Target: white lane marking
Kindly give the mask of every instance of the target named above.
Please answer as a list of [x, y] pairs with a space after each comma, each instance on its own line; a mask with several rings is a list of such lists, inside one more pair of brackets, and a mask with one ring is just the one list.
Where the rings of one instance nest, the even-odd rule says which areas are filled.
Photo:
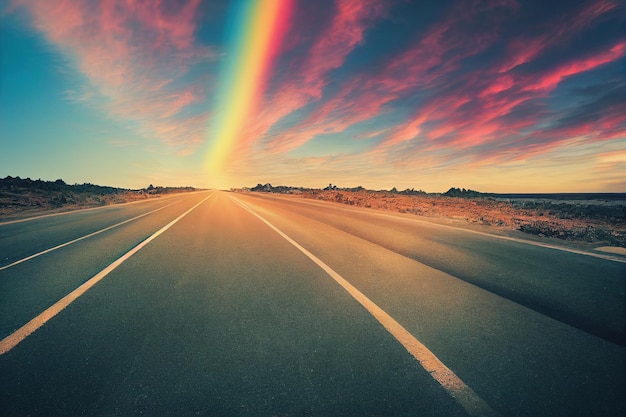
[[[570, 248], [547, 243], [539, 242], [512, 237], [496, 235], [488, 233], [446, 225], [437, 225], [442, 227], [457, 230], [493, 238], [541, 247], [556, 250], [587, 256], [599, 258], [605, 260], [623, 263], [626, 263], [626, 259], [614, 257], [614, 256]], [[414, 221], [428, 223], [427, 221], [413, 220]]]
[[[347, 207], [339, 206], [332, 202], [318, 201], [308, 201], [302, 199], [297, 201], [309, 205], [315, 206], [315, 205], [332, 208], [331, 207], [344, 211], [358, 210], [358, 212], [374, 216], [387, 217], [399, 220], [403, 220], [409, 222], [421, 223], [425, 224], [474, 234], [483, 236], [546, 248], [556, 250], [587, 256], [599, 258], [605, 260], [622, 263], [626, 263], [626, 259], [606, 254], [597, 253], [560, 246], [557, 245], [518, 238], [493, 234], [454, 226], [437, 223], [426, 220], [412, 218], [386, 213], [382, 213], [354, 207]], [[276, 200], [289, 201], [289, 198], [277, 197], [268, 197]]]
[[166, 208], [172, 206], [178, 202], [174, 202], [167, 205], [146, 213], [140, 215], [105, 228], [75, 239], [56, 246], [37, 253], [24, 258], [7, 265], [0, 267], [0, 271], [24, 262], [45, 254], [80, 241], [99, 234], [143, 217], [149, 215]]
[[472, 416], [500, 416], [497, 412], [493, 409], [467, 385], [451, 370], [444, 364], [423, 344], [392, 317], [326, 264], [271, 223], [235, 197], [231, 197], [236, 203], [259, 219], [310, 259], [330, 276], [370, 313], [395, 339], [402, 344], [405, 348], [438, 383]]
[[[77, 213], [91, 211], [117, 207], [134, 204], [159, 201], [176, 197], [181, 196], [181, 194], [171, 194], [163, 197], [159, 197], [159, 199], [151, 198], [135, 201], [110, 205], [87, 208], [67, 211], [55, 213], [46, 214], [14, 220], [4, 222], [0, 222], [0, 227], [2, 226], [34, 220], [50, 217], [54, 217], [59, 216]], [[191, 192], [186, 195], [189, 195], [204, 192], [206, 191], [198, 191], [194, 192]]]
[[0, 342], [0, 355], [5, 354], [55, 316], [70, 304], [128, 259], [175, 224], [189, 213], [214, 195], [214, 193], [205, 198], [139, 244], [98, 273], [44, 311], [1, 341]]

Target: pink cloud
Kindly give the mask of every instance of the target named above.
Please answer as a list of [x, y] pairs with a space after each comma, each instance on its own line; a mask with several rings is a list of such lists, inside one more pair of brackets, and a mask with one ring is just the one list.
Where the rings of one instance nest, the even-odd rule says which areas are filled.
[[[297, 148], [320, 134], [340, 132], [355, 124], [382, 114], [388, 104], [419, 89], [441, 90], [417, 109], [416, 114], [394, 129], [372, 154], [380, 154], [380, 150], [420, 137], [427, 141], [424, 151], [438, 151], [450, 146], [470, 148], [514, 135], [521, 135], [536, 124], [542, 115], [530, 112], [506, 118], [522, 104], [546, 98], [566, 77], [582, 73], [621, 58], [624, 54], [624, 44], [619, 43], [608, 50], [589, 57], [575, 59], [559, 66], [531, 76], [516, 75], [509, 70], [535, 59], [557, 43], [569, 39], [581, 30], [616, 7], [615, 2], [603, 1], [593, 3], [565, 17], [552, 28], [535, 37], [513, 39], [508, 46], [508, 51], [500, 62], [489, 68], [463, 74], [454, 90], [449, 90], [450, 75], [460, 68], [463, 59], [477, 55], [491, 46], [498, 40], [498, 25], [503, 25], [510, 12], [519, 10], [516, 2], [462, 3], [463, 10], [452, 10], [445, 19], [428, 30], [416, 44], [393, 59], [376, 75], [358, 75], [342, 86], [336, 94], [320, 105], [297, 125], [277, 134], [266, 147], [272, 152], [281, 153]], [[492, 29], [476, 34], [471, 22], [487, 7], [504, 7], [504, 14], [491, 15], [494, 21], [484, 26]], [[614, 135], [605, 130], [604, 137]], [[593, 129], [602, 130], [598, 124]]]
[[570, 38], [595, 20], [617, 7], [616, 3], [612, 1], [601, 0], [590, 4], [581, 10], [575, 10], [575, 12], [565, 16], [557, 23], [551, 23], [550, 27], [541, 28], [536, 31], [542, 34], [529, 38], [519, 38], [509, 42], [508, 47], [507, 57], [501, 65], [498, 72], [502, 73], [507, 72], [521, 65], [531, 61], [547, 49]]
[[424, 114], [415, 119], [410, 121], [399, 127], [395, 131], [392, 137], [385, 141], [382, 147], [389, 147], [401, 142], [408, 141], [414, 138], [419, 135], [422, 131], [422, 124], [426, 119], [428, 115]]
[[626, 49], [626, 42], [620, 42], [607, 51], [602, 52], [582, 60], [571, 61], [542, 76], [540, 80], [526, 84], [524, 90], [536, 91], [538, 90], [549, 91], [553, 89], [566, 77], [585, 72], [607, 63], [612, 62], [624, 56]]
[[[612, 62], [623, 55], [624, 46], [620, 43], [609, 51], [586, 59], [574, 61], [541, 75], [538, 79], [517, 77], [507, 73], [512, 69], [535, 58], [548, 47], [571, 36], [591, 21], [617, 6], [612, 2], [600, 1], [585, 8], [579, 15], [569, 16], [549, 31], [531, 39], [517, 38], [509, 42], [509, 52], [496, 70], [466, 75], [463, 91], [454, 91], [451, 96], [437, 96], [431, 103], [420, 109], [418, 114], [407, 122], [405, 127], [400, 126], [389, 137], [384, 146], [415, 138], [419, 132], [427, 132], [426, 137], [433, 140], [453, 134], [454, 138], [432, 146], [436, 148], [461, 144], [474, 145], [497, 137], [496, 132], [519, 133], [519, 129], [531, 126], [535, 120], [524, 118], [513, 122], [499, 123], [494, 120], [500, 118], [522, 103], [544, 95], [558, 85], [565, 77], [587, 71], [605, 63]], [[466, 47], [463, 42], [474, 37], [460, 33], [452, 37], [443, 37], [445, 33], [452, 31], [461, 18], [473, 18], [469, 12], [459, 18], [451, 17], [426, 36], [417, 48], [409, 51], [389, 67], [407, 68], [408, 72], [429, 84], [454, 70], [463, 57], [474, 55], [489, 45], [491, 40], [490, 36], [483, 36], [475, 46]], [[454, 48], [461, 48], [464, 52], [445, 62], [440, 58]], [[428, 131], [421, 124], [445, 120], [445, 124]], [[396, 89], [393, 76], [380, 84]], [[427, 56], [426, 60], [412, 65], [411, 57]], [[458, 112], [459, 106], [471, 102], [470, 110]], [[437, 65], [441, 67], [429, 77], [427, 71]], [[492, 80], [481, 90], [476, 91], [485, 79]], [[515, 9], [515, 5], [507, 2], [506, 6]], [[410, 80], [406, 85], [411, 86]]]
[[377, 0], [345, 0], [337, 2], [337, 10], [330, 27], [316, 42], [311, 49], [302, 68], [302, 82], [307, 88], [307, 93], [317, 99], [321, 98], [322, 89], [326, 85], [328, 72], [343, 65], [347, 55], [362, 41], [364, 32], [374, 19], [381, 17], [385, 11], [384, 3]]
[[375, 91], [366, 91], [354, 98], [348, 96], [354, 91], [353, 86], [343, 89], [337, 94], [323, 103], [295, 126], [282, 132], [278, 137], [268, 144], [267, 148], [270, 152], [277, 153], [287, 152], [299, 147], [320, 134], [338, 133], [355, 124], [380, 114], [382, 106], [396, 97], [395, 95], [384, 95]]
[[[413, 91], [417, 88], [434, 87], [449, 74], [457, 69], [462, 59], [476, 54], [491, 45], [496, 38], [489, 30], [470, 36], [451, 36], [457, 25], [469, 22], [486, 7], [504, 6], [515, 9], [515, 3], [507, 1], [482, 3], [477, 1], [469, 4], [464, 3], [450, 11], [445, 20], [434, 26], [416, 44], [393, 59], [376, 75], [358, 75], [341, 88], [342, 89], [296, 126], [273, 139], [267, 148], [273, 152], [284, 152], [297, 148], [321, 133], [335, 133], [340, 132], [353, 125], [381, 114], [387, 104]], [[413, 138], [421, 130], [412, 121], [407, 128], [401, 127], [388, 145]], [[313, 56], [327, 57], [322, 62], [334, 62], [331, 50]], [[308, 90], [312, 95], [321, 94], [320, 84], [312, 83], [312, 87]], [[349, 18], [336, 20], [338, 30], [345, 30], [345, 21], [354, 17], [349, 14]], [[362, 31], [358, 36], [345, 36], [349, 45], [362, 38]], [[313, 79], [318, 76], [315, 65], [313, 65], [311, 75], [306, 77]], [[452, 50], [459, 51], [450, 58], [445, 58]], [[333, 35], [328, 39], [341, 39], [341, 36]], [[352, 34], [351, 30], [346, 30], [346, 34]]]
[[[195, 36], [199, 0], [177, 3], [165, 2], [161, 0], [100, 0], [88, 3], [80, 0], [15, 0], [13, 9], [22, 8], [28, 11], [32, 26], [37, 30], [59, 51], [65, 56], [71, 66], [84, 76], [85, 81], [78, 96], [92, 105], [104, 109], [110, 114], [121, 119], [139, 123], [140, 129], [150, 136], [156, 136], [164, 142], [179, 145], [186, 142], [192, 147], [197, 147], [201, 136], [185, 138], [176, 135], [178, 128], [165, 129], [163, 123], [179, 124], [178, 115], [184, 108], [201, 100], [206, 87], [197, 85], [178, 88], [172, 87], [172, 80], [185, 74], [192, 65], [211, 58], [213, 54], [208, 48], [196, 45]], [[200, 131], [199, 126], [184, 130]], [[194, 123], [188, 119], [185, 123]]]
[[[458, 68], [461, 61], [466, 58], [477, 54], [489, 47], [498, 39], [497, 31], [506, 12], [502, 16], [494, 10], [501, 9], [505, 11], [516, 10], [518, 6], [515, 1], [504, 0], [502, 1], [479, 1], [461, 2], [448, 12], [443, 21], [435, 25], [413, 46], [390, 62], [380, 74], [369, 81], [371, 83], [389, 91], [398, 93], [413, 89], [417, 86], [426, 86], [433, 87], [433, 83], [443, 79], [449, 74]], [[470, 25], [486, 10], [493, 11], [488, 22], [484, 22], [477, 28]]]
[[201, 0], [190, 0], [185, 4], [175, 13], [167, 13], [164, 6], [166, 3], [162, 0], [131, 0], [127, 2], [129, 11], [137, 16], [143, 27], [154, 33], [156, 36], [153, 40], [153, 48], [168, 51], [173, 47], [178, 50], [189, 50], [193, 48], [195, 40], [194, 35], [196, 30], [194, 21], [198, 13], [198, 7]]
[[[515, 76], [500, 72], [489, 74], [468, 74], [465, 78], [464, 88], [437, 95], [424, 105], [413, 118], [408, 120], [405, 126], [399, 126], [381, 146], [387, 147], [402, 141], [413, 139], [419, 134], [430, 141], [424, 151], [440, 150], [452, 146], [458, 149], [468, 148], [495, 141], [514, 135], [523, 135], [523, 130], [536, 124], [540, 115], [531, 113], [511, 119], [502, 119], [523, 103], [545, 98], [567, 77], [586, 72], [608, 63], [621, 59], [626, 54], [626, 42], [619, 42], [605, 51], [586, 57], [571, 60], [542, 73], [522, 76]], [[585, 126], [579, 125], [573, 130], [550, 130], [553, 139], [552, 144], [547, 143], [541, 146], [534, 146], [535, 151], [551, 149], [561, 143], [558, 137], [570, 135], [590, 135], [594, 138], [615, 138], [613, 131], [624, 118], [616, 123], [613, 118], [605, 124], [596, 123]], [[493, 79], [485, 85], [484, 79]], [[600, 120], [609, 120], [605, 114]], [[550, 142], [550, 137], [546, 136], [545, 141]], [[541, 133], [536, 133], [534, 137], [540, 137]], [[462, 107], [466, 102], [471, 105]], [[530, 140], [530, 136], [522, 136]]]
[[[537, 122], [543, 120], [534, 113], [503, 119], [502, 116], [519, 104], [527, 100], [541, 98], [544, 91], [533, 91], [536, 95], [531, 97], [527, 96], [508, 102], [504, 101], [482, 102], [475, 102], [471, 113], [461, 112], [441, 120], [439, 127], [426, 132], [425, 136], [431, 140], [428, 145], [421, 148], [426, 153], [454, 149], [457, 154], [473, 154], [472, 148], [481, 149], [475, 156], [485, 163], [494, 161], [501, 157], [507, 160], [524, 160], [530, 157], [551, 151], [576, 138], [583, 138], [587, 141], [603, 141], [626, 138], [626, 104], [616, 104], [588, 117], [571, 116], [566, 120], [555, 121], [547, 127], [535, 129]], [[551, 72], [544, 77], [551, 80]], [[575, 66], [581, 68], [591, 68], [584, 65]], [[525, 86], [520, 84], [519, 89], [523, 90]], [[529, 132], [525, 130], [529, 128], [534, 128]], [[590, 62], [584, 59], [579, 62]], [[454, 135], [446, 137], [450, 132]], [[541, 77], [537, 83], [542, 83]]]
[[[265, 135], [273, 125], [286, 116], [307, 105], [322, 98], [323, 89], [327, 85], [329, 72], [343, 65], [348, 54], [352, 52], [363, 39], [363, 34], [372, 24], [376, 20], [385, 15], [387, 2], [379, 0], [339, 0], [334, 14], [328, 29], [319, 34], [304, 59], [294, 62], [292, 74], [279, 86], [274, 94], [266, 99], [256, 117], [252, 119], [246, 128], [245, 137], [243, 145], [249, 147], [252, 143]], [[273, 147], [274, 151], [287, 150], [293, 148], [285, 143], [294, 139], [294, 135], [289, 134], [281, 141], [282, 145], [277, 142]], [[293, 22], [292, 28], [297, 29], [299, 22]]]

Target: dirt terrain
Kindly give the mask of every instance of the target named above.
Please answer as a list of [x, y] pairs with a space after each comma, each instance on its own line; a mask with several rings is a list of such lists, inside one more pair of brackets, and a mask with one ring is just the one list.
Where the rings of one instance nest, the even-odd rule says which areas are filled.
[[325, 190], [265, 185], [260, 185], [243, 191], [269, 192], [292, 195], [301, 198], [329, 201], [342, 204], [430, 217], [448, 218], [507, 230], [517, 230], [540, 237], [550, 237], [575, 242], [583, 242], [598, 246], [605, 245], [626, 248], [626, 195], [547, 195], [502, 197], [484, 194], [469, 190], [451, 189], [445, 194], [429, 194], [422, 191], [407, 190], [400, 192], [395, 190], [387, 191], [372, 191], [359, 187], [351, 189], [340, 189], [329, 186]]
[[134, 190], [89, 184], [80, 184], [68, 185], [63, 180], [47, 181], [7, 177], [0, 180], [0, 221], [6, 221], [38, 215], [124, 203], [152, 198], [158, 198], [166, 194], [195, 191], [194, 187], [155, 187], [151, 185], [143, 189]]
[[508, 229], [515, 229], [542, 237], [544, 236], [575, 241], [584, 241], [592, 243], [605, 243], [612, 246], [626, 247], [626, 201], [609, 201], [595, 200], [563, 201], [544, 199], [509, 199], [452, 197], [423, 195], [403, 195], [385, 192], [357, 191], [335, 191], [328, 190], [304, 192], [298, 195], [302, 197], [376, 209], [393, 211], [431, 217], [444, 217], [462, 219], [469, 223], [473, 223]]

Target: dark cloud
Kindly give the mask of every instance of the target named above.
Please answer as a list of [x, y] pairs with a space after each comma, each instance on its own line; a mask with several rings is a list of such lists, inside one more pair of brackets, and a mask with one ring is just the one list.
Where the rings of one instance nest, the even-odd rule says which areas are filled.
[[619, 83], [613, 83], [613, 89], [605, 90], [605, 94], [595, 99], [585, 102], [580, 103], [570, 111], [562, 115], [552, 126], [555, 129], [562, 129], [567, 127], [587, 125], [588, 124], [597, 124], [603, 121], [608, 122], [601, 128], [609, 134], [613, 129], [620, 127], [626, 131], [626, 81]]

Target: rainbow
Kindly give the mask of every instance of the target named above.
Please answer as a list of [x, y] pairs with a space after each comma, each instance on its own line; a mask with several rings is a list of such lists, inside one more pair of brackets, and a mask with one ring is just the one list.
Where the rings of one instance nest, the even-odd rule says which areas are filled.
[[243, 0], [235, 2], [230, 29], [230, 49], [219, 80], [219, 88], [214, 112], [215, 116], [210, 130], [208, 158], [207, 162], [212, 182], [223, 175], [223, 170], [228, 161], [232, 158], [246, 120], [251, 117], [264, 91], [265, 83], [269, 75], [273, 58], [277, 54], [280, 42], [285, 32], [292, 7], [292, 0]]

